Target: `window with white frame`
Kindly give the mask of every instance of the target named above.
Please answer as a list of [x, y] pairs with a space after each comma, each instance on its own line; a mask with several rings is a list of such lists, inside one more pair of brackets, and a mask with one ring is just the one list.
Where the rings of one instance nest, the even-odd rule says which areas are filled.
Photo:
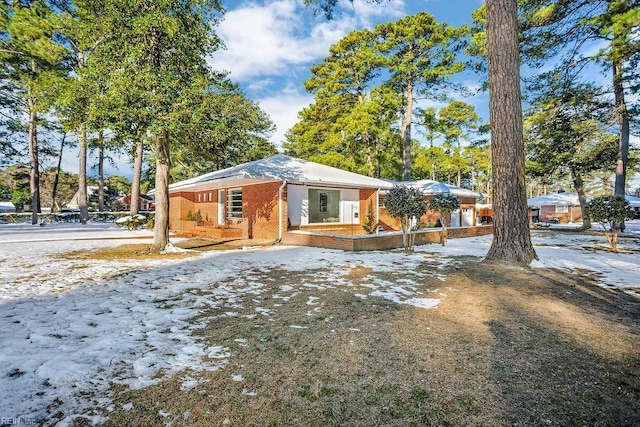
[[568, 206], [555, 205], [555, 212], [558, 213], [568, 213]]
[[229, 219], [242, 219], [242, 188], [238, 189], [232, 189], [227, 192], [227, 215]]

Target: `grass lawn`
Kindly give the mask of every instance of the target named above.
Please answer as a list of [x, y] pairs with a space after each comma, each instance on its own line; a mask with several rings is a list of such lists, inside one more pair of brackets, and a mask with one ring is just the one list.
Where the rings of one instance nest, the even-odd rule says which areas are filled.
[[[279, 268], [249, 270], [254, 279], [273, 286], [269, 293], [247, 294], [225, 307], [202, 312], [194, 322], [204, 322], [205, 327], [198, 330], [199, 340], [228, 348], [232, 355], [227, 365], [215, 371], [185, 372], [196, 380], [190, 389], [177, 376], [137, 391], [113, 384], [114, 398], [106, 425], [297, 426], [324, 425], [356, 426], [461, 425], [640, 425], [640, 298], [596, 286], [586, 278], [555, 270], [527, 269], [479, 263], [477, 258], [459, 258], [457, 263], [439, 269], [428, 263], [418, 265], [424, 274], [420, 288], [447, 294], [435, 309], [425, 309], [364, 295], [369, 277], [396, 282], [413, 277], [413, 271], [387, 273], [356, 266], [344, 274], [349, 286], [324, 288], [326, 271], [318, 267], [292, 273]], [[256, 314], [255, 305], [269, 308], [270, 316]]]

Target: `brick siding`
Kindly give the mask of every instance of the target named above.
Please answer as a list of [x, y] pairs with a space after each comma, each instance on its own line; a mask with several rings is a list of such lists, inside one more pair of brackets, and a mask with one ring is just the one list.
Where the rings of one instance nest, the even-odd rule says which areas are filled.
[[[383, 250], [403, 247], [403, 238], [402, 233], [383, 233], [375, 235], [353, 237], [345, 235], [335, 235], [305, 232], [288, 232], [283, 235], [282, 243], [285, 244], [328, 248], [349, 251]], [[493, 233], [493, 226], [476, 226], [472, 227], [466, 227], [448, 228], [448, 238], [457, 238], [468, 237], [491, 234]], [[423, 230], [417, 232], [415, 243], [418, 245], [430, 243], [439, 243], [440, 239], [439, 230]]]

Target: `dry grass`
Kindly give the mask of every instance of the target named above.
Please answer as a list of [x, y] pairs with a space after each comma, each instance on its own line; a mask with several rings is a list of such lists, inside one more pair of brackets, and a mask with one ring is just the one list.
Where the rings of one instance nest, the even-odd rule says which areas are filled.
[[126, 244], [115, 247], [100, 248], [91, 250], [77, 251], [72, 251], [59, 255], [59, 258], [72, 259], [118, 260], [135, 259], [165, 259], [186, 258], [203, 251], [220, 250], [240, 249], [246, 246], [261, 246], [273, 244], [273, 240], [245, 239], [223, 240], [199, 238], [195, 238], [178, 242], [175, 246], [184, 249], [191, 250], [191, 252], [181, 252], [162, 254], [154, 253], [151, 244]]
[[[425, 310], [371, 297], [363, 300], [355, 295], [371, 274], [387, 280], [398, 279], [357, 267], [346, 273], [352, 287], [313, 288], [318, 305], [309, 305], [309, 294], [299, 290], [302, 283], [323, 283], [323, 271], [290, 272], [277, 269], [250, 272], [274, 287], [261, 295], [247, 295], [236, 317], [220, 316], [220, 309], [200, 314], [209, 323], [199, 338], [211, 345], [224, 345], [231, 350], [230, 364], [214, 372], [185, 372], [201, 381], [196, 387], [182, 392], [180, 375], [140, 391], [114, 387], [115, 410], [108, 413], [108, 425], [271, 426], [332, 425], [336, 426], [479, 425], [640, 425], [640, 300], [633, 296], [596, 287], [585, 278], [555, 271], [521, 269], [464, 260], [447, 272], [445, 281], [427, 278], [421, 285], [425, 290], [438, 288], [446, 295], [437, 309]], [[272, 296], [285, 284], [295, 285], [297, 290], [282, 307]], [[250, 319], [242, 316], [255, 313], [255, 304], [272, 309], [271, 316]], [[134, 408], [128, 411], [121, 408], [130, 402]], [[233, 375], [242, 375], [243, 381], [235, 381]], [[434, 268], [424, 264], [423, 270]]]

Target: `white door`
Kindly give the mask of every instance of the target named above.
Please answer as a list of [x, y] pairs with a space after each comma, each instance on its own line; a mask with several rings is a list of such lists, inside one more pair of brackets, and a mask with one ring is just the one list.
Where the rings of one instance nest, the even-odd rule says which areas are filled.
[[359, 215], [360, 217], [359, 206], [359, 201], [344, 201], [342, 204], [343, 213], [342, 211], [342, 224], [359, 224], [360, 222]]
[[219, 190], [218, 193], [218, 224], [220, 225], [224, 225], [225, 223], [225, 194], [224, 190]]
[[473, 226], [474, 224], [474, 209], [472, 208], [463, 208], [462, 211], [462, 225], [463, 227], [468, 226]]
[[460, 227], [460, 210], [458, 209], [456, 210], [454, 210], [451, 214], [451, 220], [450, 227]]

